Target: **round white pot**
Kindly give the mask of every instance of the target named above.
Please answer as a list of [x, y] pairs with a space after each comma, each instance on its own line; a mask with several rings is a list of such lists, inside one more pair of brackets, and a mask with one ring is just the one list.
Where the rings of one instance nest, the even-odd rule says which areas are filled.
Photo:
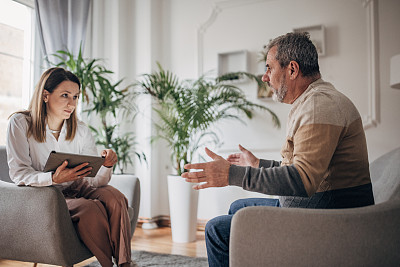
[[193, 183], [188, 183], [182, 177], [175, 175], [168, 175], [168, 187], [169, 201], [170, 213], [172, 236], [173, 242], [184, 243], [192, 242], [196, 240], [197, 222], [198, 198], [199, 191], [192, 189]]

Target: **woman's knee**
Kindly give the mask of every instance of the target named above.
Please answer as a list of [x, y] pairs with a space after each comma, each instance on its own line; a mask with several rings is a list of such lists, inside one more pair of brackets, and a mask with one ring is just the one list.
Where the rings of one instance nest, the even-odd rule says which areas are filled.
[[107, 209], [116, 209], [123, 208], [127, 209], [128, 205], [128, 201], [126, 197], [118, 190], [115, 188], [111, 186], [106, 186], [101, 188], [100, 189], [100, 195], [99, 200], [103, 202]]

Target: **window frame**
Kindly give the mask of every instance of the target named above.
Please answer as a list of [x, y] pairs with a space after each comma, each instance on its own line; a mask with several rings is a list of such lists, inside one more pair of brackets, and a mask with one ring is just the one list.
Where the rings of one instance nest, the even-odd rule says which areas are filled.
[[[30, 26], [24, 28], [24, 44], [22, 58], [23, 56], [22, 67], [23, 75], [21, 93], [21, 104], [20, 108], [25, 109], [29, 107], [30, 100], [32, 97], [34, 91], [35, 85], [39, 79], [42, 72], [43, 60], [43, 54], [41, 51], [41, 47], [39, 35], [36, 24], [36, 18], [35, 5], [34, 0], [11, 0], [11, 1], [25, 6], [31, 10], [27, 11], [31, 13], [30, 20]], [[3, 140], [0, 140], [1, 144], [0, 145], [4, 145]]]

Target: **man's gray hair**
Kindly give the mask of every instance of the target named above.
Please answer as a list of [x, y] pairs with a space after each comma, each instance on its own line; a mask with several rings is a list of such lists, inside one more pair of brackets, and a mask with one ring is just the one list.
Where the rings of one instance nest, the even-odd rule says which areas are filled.
[[268, 45], [268, 51], [275, 46], [277, 47], [276, 59], [280, 64], [281, 67], [285, 67], [291, 62], [289, 61], [294, 61], [298, 63], [301, 72], [304, 77], [311, 77], [320, 74], [318, 62], [318, 54], [316, 48], [310, 39], [310, 36], [308, 32], [304, 32], [302, 33], [288, 33], [284, 35], [278, 37], [270, 41]]

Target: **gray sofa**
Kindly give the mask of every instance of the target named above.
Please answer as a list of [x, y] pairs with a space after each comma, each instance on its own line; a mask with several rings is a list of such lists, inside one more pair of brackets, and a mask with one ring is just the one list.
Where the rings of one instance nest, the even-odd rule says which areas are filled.
[[[64, 198], [60, 190], [54, 187], [42, 187], [16, 186], [11, 180], [9, 176], [5, 146], [0, 146], [0, 258], [22, 261], [68, 266], [78, 263], [93, 256], [83, 243], [79, 239], [72, 224]], [[129, 214], [131, 218], [132, 236], [135, 229], [138, 217], [140, 201], [140, 183], [138, 178], [132, 175], [113, 175], [110, 184], [120, 190], [127, 197], [129, 205]]]
[[230, 245], [230, 266], [234, 267], [253, 266], [251, 267], [264, 266], [370, 266], [400, 266], [400, 147], [371, 162], [370, 168], [376, 205], [359, 208], [336, 210], [289, 209], [270, 207], [250, 207], [240, 210], [234, 215], [232, 223]]

